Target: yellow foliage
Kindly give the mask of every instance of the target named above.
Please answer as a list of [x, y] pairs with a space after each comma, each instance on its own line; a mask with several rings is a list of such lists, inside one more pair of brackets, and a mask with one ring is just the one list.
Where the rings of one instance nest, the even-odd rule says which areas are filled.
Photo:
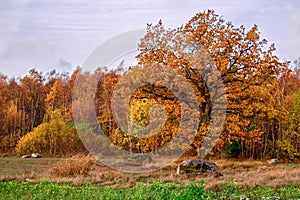
[[[16, 147], [16, 153], [19, 155], [25, 154], [29, 154], [35, 152], [40, 153], [44, 155], [55, 156], [63, 156], [76, 154], [86, 152], [86, 151], [78, 135], [77, 135], [75, 127], [69, 125], [62, 121], [62, 117], [59, 110], [57, 110], [48, 112], [48, 117], [45, 117], [46, 121], [24, 136], [20, 139]], [[47, 118], [50, 120], [47, 123]]]

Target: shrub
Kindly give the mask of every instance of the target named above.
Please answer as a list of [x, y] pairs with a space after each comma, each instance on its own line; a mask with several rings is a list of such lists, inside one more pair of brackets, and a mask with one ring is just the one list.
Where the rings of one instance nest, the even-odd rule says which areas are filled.
[[25, 154], [29, 154], [35, 152], [50, 156], [61, 156], [74, 155], [80, 153], [86, 153], [86, 150], [79, 137], [74, 126], [69, 124], [66, 124], [63, 120], [59, 110], [49, 112], [45, 118], [47, 120], [37, 127], [31, 132], [27, 133], [26, 135], [21, 138], [16, 146], [16, 153], [19, 155]]

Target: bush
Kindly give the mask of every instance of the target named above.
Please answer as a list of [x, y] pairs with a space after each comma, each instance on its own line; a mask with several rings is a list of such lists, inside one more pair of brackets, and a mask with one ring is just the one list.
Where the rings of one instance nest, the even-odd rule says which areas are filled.
[[44, 155], [53, 156], [63, 156], [74, 155], [80, 153], [87, 153], [87, 152], [78, 135], [74, 126], [65, 123], [63, 120], [59, 110], [49, 112], [45, 118], [47, 120], [37, 127], [31, 132], [27, 133], [26, 135], [21, 138], [16, 146], [16, 153], [19, 155], [26, 154], [30, 154], [34, 152], [40, 153]]

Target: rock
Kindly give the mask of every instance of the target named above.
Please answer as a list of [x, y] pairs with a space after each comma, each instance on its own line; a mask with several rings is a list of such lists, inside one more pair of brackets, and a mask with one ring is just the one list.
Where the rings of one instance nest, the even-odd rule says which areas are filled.
[[41, 154], [37, 153], [32, 153], [31, 156], [33, 158], [41, 158], [42, 157]]
[[2, 158], [8, 157], [8, 154], [4, 154], [3, 153]]
[[29, 155], [24, 155], [23, 154], [22, 159], [31, 158], [31, 156]]
[[192, 159], [190, 160], [186, 160], [181, 163], [178, 167], [177, 170], [177, 174], [179, 174], [183, 172], [193, 174], [199, 174], [212, 173], [216, 175], [217, 176], [223, 176], [218, 170], [217, 165], [214, 163], [201, 160], [198, 160]]
[[279, 160], [277, 159], [271, 159], [267, 161], [269, 164], [278, 164], [279, 162]]

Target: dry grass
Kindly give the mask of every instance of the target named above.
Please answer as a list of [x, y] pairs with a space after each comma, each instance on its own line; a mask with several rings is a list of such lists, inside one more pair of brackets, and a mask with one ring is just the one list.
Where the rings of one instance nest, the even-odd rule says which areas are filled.
[[104, 165], [90, 156], [82, 156], [78, 155], [71, 158], [63, 159], [44, 159], [21, 160], [17, 158], [0, 158], [0, 180], [7, 180], [16, 179], [22, 181], [28, 178], [34, 182], [46, 181], [59, 183], [68, 182], [77, 185], [85, 183], [90, 183], [112, 188], [128, 188], [146, 182], [153, 182], [158, 180], [168, 182], [176, 182], [184, 185], [189, 183], [192, 180], [198, 182], [204, 180], [206, 189], [213, 189], [220, 185], [232, 184], [247, 188], [260, 185], [277, 186], [281, 186], [300, 183], [300, 164], [295, 163], [271, 165], [266, 162], [251, 160], [210, 160], [210, 162], [215, 162], [218, 166], [220, 171], [224, 176], [215, 178], [212, 174], [202, 175], [198, 175], [176, 174], [176, 169], [178, 165], [182, 160], [191, 158], [181, 158], [175, 162], [164, 168], [150, 173], [137, 174], [124, 173], [116, 171]]
[[0, 181], [11, 180], [15, 179], [20, 180], [24, 180], [27, 178], [32, 178], [39, 179], [39, 178], [47, 176], [49, 174], [48, 170], [54, 165], [58, 162], [62, 160], [63, 159], [57, 158], [37, 158], [39, 159], [33, 158], [23, 159], [19, 157], [8, 157], [4, 158], [0, 158]]
[[224, 170], [229, 169], [233, 170], [234, 169], [254, 169], [258, 168], [263, 165], [265, 164], [265, 162], [254, 160], [240, 160], [234, 159], [228, 160], [222, 159], [220, 160], [214, 160], [211, 162], [215, 162], [218, 166], [220, 170]]
[[281, 186], [300, 183], [300, 171], [299, 164], [280, 164], [274, 165], [266, 163], [268, 162], [249, 160], [242, 161], [232, 160], [218, 160], [216, 162], [224, 176], [217, 179], [210, 177], [205, 180], [206, 183], [205, 188], [208, 189], [212, 189], [220, 185], [231, 184], [247, 188], [264, 185], [269, 186]]
[[59, 162], [53, 166], [53, 167], [50, 172], [51, 176], [54, 177], [68, 177], [85, 176], [87, 175], [89, 171], [91, 166], [93, 165], [95, 161], [94, 157], [90, 156], [89, 156], [78, 155], [74, 156], [69, 159]]

